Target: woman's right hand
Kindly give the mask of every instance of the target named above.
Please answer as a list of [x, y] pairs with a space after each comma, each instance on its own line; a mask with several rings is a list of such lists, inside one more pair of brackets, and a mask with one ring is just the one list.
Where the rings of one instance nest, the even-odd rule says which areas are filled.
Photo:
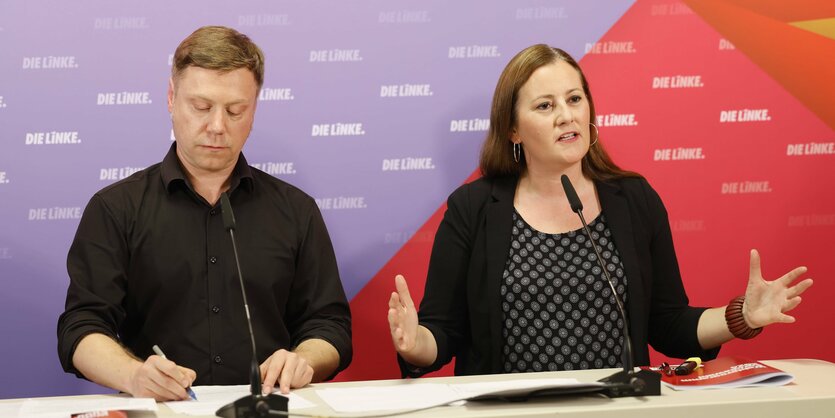
[[413, 351], [416, 346], [418, 335], [418, 316], [405, 279], [402, 275], [395, 276], [395, 283], [396, 291], [392, 293], [389, 302], [388, 318], [392, 340], [396, 350], [402, 354], [407, 354]]

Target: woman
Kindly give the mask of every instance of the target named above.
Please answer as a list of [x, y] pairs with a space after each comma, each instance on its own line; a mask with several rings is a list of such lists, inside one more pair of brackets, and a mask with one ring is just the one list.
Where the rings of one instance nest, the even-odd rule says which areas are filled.
[[806, 269], [802, 266], [771, 282], [762, 279], [758, 252], [751, 250], [749, 281], [744, 298], [735, 298], [726, 308], [690, 308], [680, 277], [666, 211], [658, 195], [641, 175], [620, 169], [606, 154], [594, 124], [595, 110], [588, 84], [577, 62], [563, 51], [540, 43], [517, 53], [501, 74], [493, 98], [490, 129], [482, 150], [480, 165], [483, 177], [456, 190], [448, 199], [448, 208], [435, 238], [424, 295], [418, 315], [403, 277], [397, 275], [388, 311], [391, 334], [404, 375], [417, 376], [438, 369], [456, 356], [455, 375], [622, 367], [623, 321], [589, 240], [584, 236], [579, 218], [571, 211], [559, 178], [567, 174], [577, 191], [596, 245], [626, 307], [635, 364], [649, 364], [648, 344], [667, 356], [715, 358], [721, 344], [735, 337], [750, 338], [770, 323], [795, 321], [785, 313], [800, 304], [800, 294], [812, 284], [811, 278], [791, 285]]

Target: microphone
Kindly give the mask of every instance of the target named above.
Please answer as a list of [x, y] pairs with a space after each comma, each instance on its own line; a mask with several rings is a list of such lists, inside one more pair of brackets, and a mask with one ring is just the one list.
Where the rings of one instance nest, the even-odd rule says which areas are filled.
[[228, 194], [224, 192], [220, 197], [224, 228], [229, 231], [244, 307], [252, 348], [252, 355], [250, 375], [251, 394], [223, 406], [216, 411], [216, 416], [224, 418], [248, 418], [265, 417], [271, 415], [287, 415], [288, 407], [288, 398], [274, 394], [262, 395], [261, 376], [258, 361], [254, 334], [242, 276], [234, 232], [235, 228], [235, 220]]
[[610, 397], [641, 396], [655, 396], [660, 395], [660, 374], [646, 370], [634, 371], [633, 354], [631, 340], [626, 312], [607, 269], [603, 263], [601, 254], [594, 240], [582, 213], [583, 205], [567, 175], [562, 175], [561, 180], [567, 199], [573, 212], [577, 213], [583, 226], [584, 231], [596, 254], [598, 263], [608, 283], [616, 302], [619, 313], [623, 321], [624, 347], [622, 355], [623, 370], [600, 380], [605, 383], [609, 383], [604, 390], [605, 394]]

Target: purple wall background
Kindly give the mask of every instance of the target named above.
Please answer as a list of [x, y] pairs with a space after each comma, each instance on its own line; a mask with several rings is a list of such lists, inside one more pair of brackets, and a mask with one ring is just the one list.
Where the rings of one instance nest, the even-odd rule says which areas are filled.
[[[56, 319], [62, 311], [67, 283], [66, 254], [82, 210], [93, 193], [134, 170], [161, 161], [172, 139], [165, 101], [170, 55], [181, 40], [199, 26], [210, 24], [233, 26], [252, 37], [266, 53], [265, 92], [282, 100], [261, 100], [254, 129], [244, 151], [250, 163], [263, 164], [264, 170], [296, 185], [318, 199], [333, 239], [347, 295], [352, 298], [476, 167], [477, 153], [486, 129], [452, 133], [452, 120], [487, 120], [493, 88], [501, 69], [517, 51], [540, 41], [564, 48], [580, 60], [586, 44], [594, 42], [629, 8], [633, 1], [572, 2], [568, 1], [250, 1], [244, 2], [150, 1], [134, 3], [103, 1], [72, 2], [7, 0], [0, 3], [0, 284], [0, 326], [1, 398], [103, 392], [102, 388], [62, 372], [56, 354]], [[363, 135], [313, 136], [314, 125], [362, 123]], [[427, 85], [431, 95], [414, 97], [381, 97], [382, 85]], [[99, 105], [100, 94], [122, 92], [148, 96], [147, 104]], [[432, 159], [423, 170], [383, 171], [384, 159]], [[350, 50], [351, 61], [310, 62], [312, 51]], [[450, 58], [450, 48], [476, 46], [499, 52], [495, 56]], [[53, 132], [72, 143], [49, 144]]]

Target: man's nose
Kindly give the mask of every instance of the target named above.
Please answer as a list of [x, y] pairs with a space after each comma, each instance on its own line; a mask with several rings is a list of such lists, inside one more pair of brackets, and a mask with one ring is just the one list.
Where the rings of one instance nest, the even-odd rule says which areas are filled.
[[221, 134], [225, 132], [226, 114], [225, 110], [221, 108], [222, 109], [213, 109], [209, 116], [209, 120], [207, 124], [207, 130], [212, 133], [217, 134]]

